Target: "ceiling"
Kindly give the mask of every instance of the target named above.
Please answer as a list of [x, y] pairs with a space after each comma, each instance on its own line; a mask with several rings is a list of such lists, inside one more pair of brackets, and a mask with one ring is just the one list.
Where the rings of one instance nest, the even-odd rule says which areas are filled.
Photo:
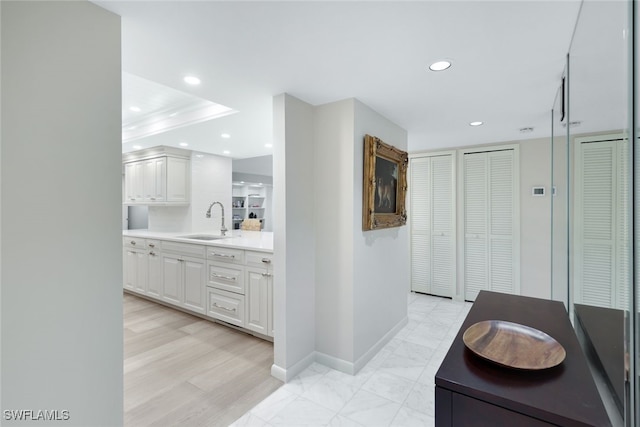
[[[226, 106], [238, 112], [214, 119], [180, 127], [123, 144], [123, 151], [130, 151], [134, 145], [140, 146], [189, 144], [189, 149], [242, 158], [271, 154], [273, 96], [285, 92], [314, 105], [355, 97], [408, 131], [409, 151], [416, 151], [550, 136], [550, 112], [565, 65], [565, 61], [580, 6], [580, 1], [445, 1], [312, 2], [308, 1], [269, 2], [167, 1], [94, 1], [101, 6], [122, 16], [123, 72], [202, 99]], [[428, 71], [429, 64], [442, 58], [452, 61], [452, 67], [442, 72]], [[182, 80], [188, 74], [201, 78], [201, 85], [190, 86]], [[484, 121], [483, 126], [471, 127], [469, 121]], [[522, 135], [520, 128], [533, 127], [533, 132]]]

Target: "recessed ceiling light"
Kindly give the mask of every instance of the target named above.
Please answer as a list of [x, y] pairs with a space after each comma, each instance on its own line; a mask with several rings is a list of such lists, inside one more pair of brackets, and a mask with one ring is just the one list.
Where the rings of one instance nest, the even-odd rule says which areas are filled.
[[269, 143], [264, 145], [266, 146], [264, 147], [268, 148], [272, 148], [273, 146], [274, 145]]
[[142, 110], [139, 107], [135, 106], [130, 106], [129, 109], [134, 112], [139, 112]]
[[223, 138], [230, 138], [231, 135], [227, 133], [222, 133], [221, 136]]
[[224, 149], [223, 154], [228, 154], [226, 155], [230, 154], [230, 151], [229, 150], [225, 150]]
[[201, 83], [201, 80], [198, 78], [194, 76], [185, 76], [184, 79], [185, 82], [191, 85], [197, 85]]
[[435, 71], [442, 71], [447, 69], [451, 66], [451, 62], [443, 60], [444, 61], [439, 61], [432, 63], [429, 67], [430, 70]]
[[198, 158], [202, 158], [205, 156], [201, 154], [196, 154], [196, 157]]
[[258, 183], [259, 187], [260, 186], [264, 185], [262, 183]]
[[180, 142], [179, 145], [183, 147], [185, 147], [189, 145], [188, 143], [184, 142]]
[[469, 125], [472, 126], [480, 126], [484, 124], [482, 121], [473, 121], [475, 122], [470, 122]]
[[241, 185], [242, 184], [246, 183], [244, 181], [240, 181]]
[[133, 149], [137, 149], [135, 150], [140, 149], [143, 148], [139, 145], [135, 145], [134, 144]]

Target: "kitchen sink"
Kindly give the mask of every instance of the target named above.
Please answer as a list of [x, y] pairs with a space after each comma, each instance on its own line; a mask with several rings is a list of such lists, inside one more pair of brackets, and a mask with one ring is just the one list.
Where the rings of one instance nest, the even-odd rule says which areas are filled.
[[194, 235], [178, 236], [180, 238], [196, 240], [202, 240], [207, 241], [227, 238], [227, 236], [213, 235], [199, 234]]

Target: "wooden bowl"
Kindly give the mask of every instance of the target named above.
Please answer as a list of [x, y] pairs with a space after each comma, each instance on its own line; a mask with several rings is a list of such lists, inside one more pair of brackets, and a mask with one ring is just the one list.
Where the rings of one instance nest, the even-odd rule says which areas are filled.
[[464, 333], [463, 340], [468, 349], [480, 357], [506, 367], [527, 370], [538, 370], [551, 368], [562, 363], [566, 356], [566, 352], [562, 345], [547, 334], [534, 328], [511, 322], [496, 320], [489, 320], [476, 323], [468, 328]]

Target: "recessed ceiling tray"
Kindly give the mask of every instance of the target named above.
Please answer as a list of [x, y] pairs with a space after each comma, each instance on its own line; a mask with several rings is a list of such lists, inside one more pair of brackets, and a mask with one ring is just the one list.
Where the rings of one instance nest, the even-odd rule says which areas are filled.
[[566, 352], [562, 345], [546, 333], [530, 327], [515, 323], [498, 320], [489, 320], [476, 323], [468, 328], [464, 333], [463, 340], [468, 349], [480, 357], [506, 367], [525, 370], [538, 370], [550, 368], [561, 364], [566, 356]]

